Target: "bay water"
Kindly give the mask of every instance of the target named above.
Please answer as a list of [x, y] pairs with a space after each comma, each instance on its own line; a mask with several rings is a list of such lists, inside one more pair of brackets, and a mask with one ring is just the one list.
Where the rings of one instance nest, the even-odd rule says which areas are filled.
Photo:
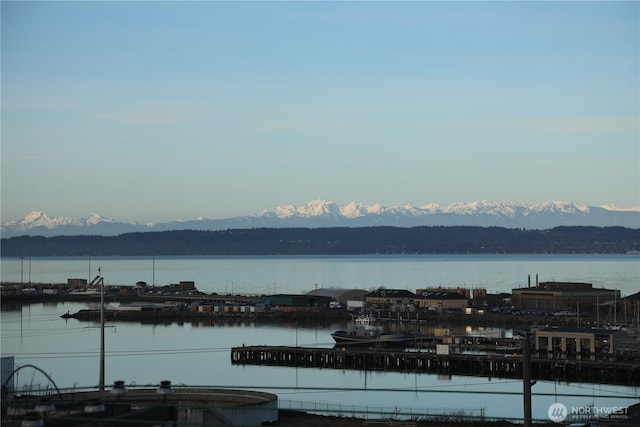
[[[312, 327], [289, 324], [276, 325], [234, 321], [209, 324], [179, 323], [160, 325], [129, 323], [108, 323], [105, 334], [106, 362], [106, 384], [123, 379], [127, 384], [156, 385], [165, 378], [178, 385], [231, 387], [270, 391], [277, 394], [283, 406], [324, 408], [347, 415], [361, 408], [399, 414], [462, 411], [494, 417], [522, 419], [522, 381], [492, 378], [297, 368], [231, 365], [230, 348], [243, 345], [275, 345], [333, 347], [330, 332], [345, 327], [341, 323]], [[373, 289], [380, 287], [412, 290], [429, 286], [484, 288], [492, 293], [510, 292], [512, 288], [526, 286], [529, 275], [541, 281], [576, 281], [593, 283], [594, 287], [620, 289], [623, 296], [640, 291], [640, 258], [636, 255], [535, 255], [459, 256], [440, 255], [436, 256], [160, 257], [2, 258], [2, 282], [63, 283], [69, 278], [91, 278], [100, 271], [107, 285], [132, 285], [139, 281], [162, 285], [191, 279], [202, 292], [245, 294], [302, 293], [321, 287]], [[98, 383], [100, 335], [98, 324], [59, 317], [65, 313], [87, 308], [89, 304], [65, 302], [4, 307], [1, 314], [1, 355], [15, 357], [16, 366], [32, 364], [46, 372], [59, 388], [92, 387]], [[631, 387], [539, 381], [533, 388], [533, 418], [547, 421], [549, 405], [558, 402], [568, 407], [603, 407], [626, 406], [640, 401], [640, 387]], [[38, 371], [23, 368], [16, 375], [16, 385], [20, 387], [46, 385], [50, 381]]]

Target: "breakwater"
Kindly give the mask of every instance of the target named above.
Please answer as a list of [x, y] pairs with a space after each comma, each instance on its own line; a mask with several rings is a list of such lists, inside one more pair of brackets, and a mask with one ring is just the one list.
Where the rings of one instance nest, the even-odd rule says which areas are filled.
[[[239, 365], [255, 365], [331, 369], [349, 369], [367, 371], [388, 371], [446, 375], [454, 375], [504, 378], [522, 378], [523, 358], [511, 355], [507, 356], [492, 354], [481, 355], [459, 354], [440, 355], [428, 352], [387, 351], [338, 348], [331, 349], [277, 346], [245, 346], [231, 348], [231, 363]], [[589, 360], [560, 360], [544, 358], [531, 358], [531, 379], [538, 380], [640, 386], [640, 365], [635, 363]]]
[[[239, 311], [213, 312], [204, 312], [189, 310], [119, 311], [121, 310], [105, 310], [105, 320], [111, 322], [169, 323], [176, 322], [214, 322], [218, 320], [231, 319], [268, 322], [275, 321], [319, 325], [335, 322], [344, 322], [352, 319], [351, 313], [339, 310], [308, 308], [301, 308], [284, 310], [274, 308], [259, 312], [243, 312]], [[381, 310], [374, 310], [373, 315], [392, 332], [409, 332], [422, 335], [421, 329], [431, 329], [435, 326], [479, 326], [529, 330], [532, 326], [552, 324], [558, 326], [575, 325], [576, 319], [552, 318], [542, 316], [501, 314], [467, 315], [460, 313], [397, 313]], [[100, 321], [100, 309], [83, 309], [63, 316], [83, 321]], [[585, 321], [580, 323], [584, 327], [592, 326], [590, 322]]]

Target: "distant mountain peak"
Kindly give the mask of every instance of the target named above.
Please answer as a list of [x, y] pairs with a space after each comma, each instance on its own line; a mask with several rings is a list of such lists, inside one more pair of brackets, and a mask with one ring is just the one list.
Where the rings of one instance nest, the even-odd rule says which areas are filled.
[[202, 217], [190, 220], [178, 220], [157, 224], [135, 224], [122, 222], [94, 213], [83, 219], [55, 218], [40, 210], [31, 211], [23, 219], [3, 224], [1, 228], [2, 237], [39, 234], [47, 236], [63, 234], [71, 235], [88, 234], [116, 235], [128, 232], [178, 230], [190, 229], [207, 230], [236, 229], [263, 227], [279, 228], [286, 227], [366, 227], [379, 225], [402, 227], [425, 226], [452, 226], [469, 225], [514, 228], [547, 229], [559, 226], [621, 226], [631, 228], [640, 228], [640, 208], [621, 209], [611, 205], [597, 207], [564, 201], [539, 202], [533, 203], [479, 201], [465, 202], [456, 202], [446, 206], [431, 203], [416, 207], [408, 204], [393, 206], [352, 202], [342, 205], [322, 199], [315, 199], [300, 205], [289, 204], [278, 206], [272, 211], [265, 211], [252, 215], [233, 218], [217, 219]]
[[114, 219], [108, 218], [96, 213], [93, 213], [88, 217], [83, 220], [88, 224], [97, 224], [103, 222], [109, 223], [113, 223], [116, 222]]
[[72, 223], [74, 220], [67, 218], [56, 218], [49, 216], [46, 212], [38, 210], [34, 210], [30, 212], [22, 219], [13, 223], [10, 223], [22, 228], [44, 227], [50, 229], [54, 228], [60, 225]]
[[86, 218], [80, 219], [74, 219], [62, 217], [52, 217], [45, 212], [40, 210], [35, 210], [28, 213], [25, 217], [20, 220], [7, 223], [2, 225], [2, 231], [5, 236], [9, 230], [12, 232], [8, 234], [24, 234], [30, 230], [37, 230], [42, 233], [42, 229], [57, 230], [63, 227], [81, 227], [85, 228], [105, 223], [117, 223], [114, 219], [107, 218], [95, 212]]
[[606, 204], [601, 206], [599, 206], [603, 209], [610, 211], [631, 212], [640, 212], [640, 206], [638, 206], [627, 208], [623, 208], [610, 204]]
[[37, 210], [33, 210], [26, 215], [23, 220], [25, 222], [32, 222], [37, 220], [43, 216], [47, 216], [45, 212]]
[[302, 205], [297, 206], [292, 204], [275, 207], [275, 212], [278, 218], [289, 218], [293, 216], [312, 217], [327, 215], [333, 215], [340, 214], [340, 209], [336, 203], [320, 199], [314, 199]]

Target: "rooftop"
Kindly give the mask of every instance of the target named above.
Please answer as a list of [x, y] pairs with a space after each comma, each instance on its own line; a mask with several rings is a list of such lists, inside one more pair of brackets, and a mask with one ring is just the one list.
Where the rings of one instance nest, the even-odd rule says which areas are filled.
[[416, 296], [414, 293], [407, 290], [399, 289], [378, 289], [374, 291], [367, 294], [366, 297], [392, 298], [413, 298]]
[[451, 300], [458, 299], [462, 299], [466, 300], [466, 297], [456, 292], [436, 291], [427, 291], [419, 294], [418, 296], [424, 299], [442, 299], [442, 300], [446, 299]]

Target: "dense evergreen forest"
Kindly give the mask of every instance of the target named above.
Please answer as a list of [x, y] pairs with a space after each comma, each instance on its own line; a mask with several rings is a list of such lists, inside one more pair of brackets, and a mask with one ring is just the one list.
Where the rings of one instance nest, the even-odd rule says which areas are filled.
[[530, 230], [493, 227], [455, 226], [451, 227], [428, 227], [296, 228], [233, 229], [221, 231], [176, 231], [129, 233], [116, 236], [58, 236], [54, 237], [24, 236], [1, 239], [1, 256], [6, 257], [33, 256], [83, 256], [220, 255], [326, 255], [359, 254], [464, 254], [541, 253], [565, 254], [576, 253], [625, 253], [640, 251], [640, 230], [620, 227], [561, 227], [545, 230]]

